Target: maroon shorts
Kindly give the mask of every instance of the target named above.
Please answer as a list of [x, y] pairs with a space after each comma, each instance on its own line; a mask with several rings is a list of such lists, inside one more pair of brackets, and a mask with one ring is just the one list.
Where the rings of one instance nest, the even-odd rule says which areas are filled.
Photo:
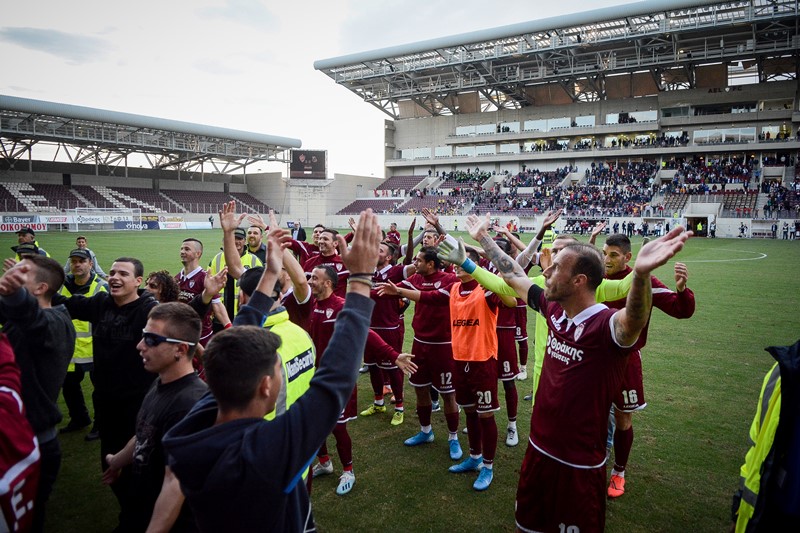
[[517, 341], [528, 340], [527, 327], [527, 306], [522, 306], [520, 307], [516, 307], [516, 327], [515, 338]]
[[463, 407], [476, 407], [477, 412], [485, 413], [499, 410], [499, 402], [497, 392], [497, 367], [496, 360], [492, 358], [486, 361], [455, 361], [455, 380], [456, 402]]
[[577, 531], [588, 532], [604, 530], [606, 497], [606, 465], [598, 468], [584, 469], [571, 467], [543, 454], [529, 443], [521, 468], [515, 504], [515, 517], [517, 527], [523, 532], [544, 531]]
[[372, 329], [379, 337], [396, 351], [398, 352], [402, 352], [404, 336], [404, 328], [402, 326], [392, 329]]
[[409, 382], [412, 386], [419, 387], [430, 385], [439, 392], [444, 394], [453, 393], [455, 389], [454, 380], [455, 367], [452, 355], [452, 347], [450, 343], [442, 344], [429, 344], [413, 339], [412, 351], [418, 370], [409, 377]]
[[337, 423], [341, 424], [356, 419], [358, 414], [357, 395], [357, 387], [354, 387], [353, 391], [340, 416]]
[[515, 379], [519, 371], [517, 353], [517, 347], [514, 328], [497, 328], [498, 347], [497, 368], [497, 375], [499, 380], [506, 381]]
[[630, 355], [626, 366], [625, 375], [620, 392], [615, 397], [613, 401], [614, 408], [624, 412], [632, 412], [644, 409], [646, 405], [643, 383], [642, 361], [640, 352], [636, 351]]

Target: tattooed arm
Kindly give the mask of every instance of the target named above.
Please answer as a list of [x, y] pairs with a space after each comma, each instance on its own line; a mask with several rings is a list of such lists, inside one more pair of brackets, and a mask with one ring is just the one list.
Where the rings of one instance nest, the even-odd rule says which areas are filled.
[[681, 250], [692, 232], [685, 232], [681, 226], [677, 226], [665, 236], [649, 243], [642, 248], [637, 256], [630, 291], [627, 298], [626, 307], [614, 315], [614, 332], [617, 343], [621, 346], [630, 346], [634, 344], [648, 320], [652, 305], [651, 272], [664, 264]]
[[499, 248], [489, 233], [489, 215], [482, 219], [474, 215], [470, 215], [467, 220], [467, 227], [471, 236], [481, 244], [487, 257], [493, 264], [506, 283], [513, 288], [521, 298], [527, 298], [528, 292], [532, 283], [518, 263]]

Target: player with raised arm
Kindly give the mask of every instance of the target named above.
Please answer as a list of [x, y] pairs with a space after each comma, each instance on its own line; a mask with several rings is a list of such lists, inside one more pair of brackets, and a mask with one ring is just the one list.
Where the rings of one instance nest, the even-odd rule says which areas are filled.
[[[553, 531], [566, 528], [588, 531], [602, 531], [605, 523], [605, 485], [606, 481], [604, 441], [608, 410], [614, 396], [621, 386], [628, 357], [648, 319], [652, 300], [650, 273], [680, 251], [691, 234], [679, 227], [641, 249], [633, 273], [632, 282], [624, 310], [613, 310], [595, 302], [596, 290], [603, 278], [604, 268], [601, 253], [591, 245], [571, 244], [560, 251], [544, 274], [546, 282], [544, 290], [534, 285], [518, 264], [499, 249], [488, 233], [488, 221], [470, 217], [471, 233], [480, 243], [507, 283], [520, 295], [527, 295], [528, 304], [547, 318], [550, 331], [542, 375], [532, 416], [529, 444], [521, 469], [516, 502], [516, 524], [520, 531]], [[461, 266], [469, 272], [477, 268], [469, 260]]]

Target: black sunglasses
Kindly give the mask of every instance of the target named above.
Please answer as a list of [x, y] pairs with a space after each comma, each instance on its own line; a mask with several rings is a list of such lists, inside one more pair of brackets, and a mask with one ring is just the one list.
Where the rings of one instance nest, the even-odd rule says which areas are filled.
[[190, 346], [195, 346], [196, 343], [167, 337], [143, 330], [142, 334], [142, 338], [146, 345], [150, 347], [155, 347], [159, 345], [164, 342], [182, 344], [186, 344]]

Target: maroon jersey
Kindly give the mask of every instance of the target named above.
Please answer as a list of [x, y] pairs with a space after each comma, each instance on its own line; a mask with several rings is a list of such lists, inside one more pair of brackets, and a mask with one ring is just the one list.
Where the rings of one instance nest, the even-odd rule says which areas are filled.
[[[185, 274], [183, 269], [174, 277], [178, 283], [180, 290], [178, 301], [189, 304], [196, 295], [202, 294], [204, 288], [204, 284], [206, 273], [204, 269], [199, 266], [189, 274]], [[202, 321], [202, 325], [200, 343], [204, 346], [208, 343], [213, 332], [212, 323], [212, 310], [210, 306]], [[215, 295], [211, 302], [218, 303], [221, 301], [219, 295]]]
[[[654, 276], [651, 276], [652, 296], [652, 305], [668, 315], [680, 319], [690, 318], [695, 310], [695, 300], [693, 292], [687, 287], [683, 292], [677, 292], [670, 289]], [[635, 349], [641, 349], [646, 345], [647, 335], [649, 327], [649, 318], [635, 345]], [[626, 297], [615, 301], [605, 302], [608, 307], [621, 310], [626, 304]], [[611, 276], [605, 276], [609, 279], [620, 280], [626, 277], [632, 270], [628, 265], [625, 269]]]
[[303, 265], [303, 269], [307, 277], [311, 276], [313, 269], [322, 266], [330, 266], [337, 272], [338, 278], [337, 285], [333, 293], [343, 298], [345, 297], [347, 285], [347, 280], [349, 273], [340, 256], [336, 254], [329, 256], [324, 256], [319, 254], [309, 258]]
[[312, 297], [313, 303], [310, 321], [310, 335], [313, 341], [316, 351], [316, 359], [315, 366], [318, 366], [319, 361], [333, 334], [336, 318], [343, 307], [345, 302], [344, 298], [340, 297], [335, 294], [331, 294], [328, 298], [321, 300]]
[[37, 491], [40, 467], [40, 450], [32, 429], [25, 415], [21, 395], [20, 371], [15, 362], [15, 358], [12, 348], [5, 335], [0, 334], [0, 428], [0, 451], [0, 514], [0, 530], [9, 531], [29, 531], [33, 521], [33, 507]]
[[595, 468], [604, 464], [608, 414], [612, 401], [623, 381], [630, 348], [620, 347], [613, 336], [612, 317], [617, 311], [598, 303], [589, 307], [570, 320], [560, 305], [546, 300], [542, 289], [532, 284], [528, 294], [528, 304], [546, 318], [549, 329], [541, 377], [536, 394], [531, 423], [530, 443], [539, 451], [567, 465], [580, 468]]
[[[398, 298], [390, 296], [384, 297], [378, 295], [376, 290], [372, 290], [371, 296], [375, 303], [372, 315], [370, 328], [375, 329], [397, 329], [400, 325], [400, 310]], [[405, 278], [405, 265], [388, 265], [380, 270], [376, 270], [373, 276], [373, 285], [377, 283], [383, 283], [390, 281], [396, 284], [402, 282]]]
[[401, 241], [401, 235], [398, 231], [394, 230], [390, 230], [386, 235], [386, 241], [390, 242], [396, 245], [399, 245]]
[[289, 320], [307, 331], [310, 331], [310, 320], [313, 304], [313, 298], [309, 290], [305, 302], [299, 302], [292, 286], [288, 291], [282, 296], [281, 303], [286, 309], [289, 316]]
[[[436, 305], [426, 304], [420, 301], [416, 303], [412, 325], [416, 339], [423, 342], [436, 343], [450, 342], [451, 338], [449, 308]], [[404, 288], [408, 288], [425, 292], [433, 290], [444, 291], [449, 295], [449, 287], [459, 280], [456, 275], [443, 272], [436, 272], [427, 276], [416, 274], [403, 281], [400, 285]]]
[[290, 243], [289, 248], [295, 255], [301, 265], [311, 257], [320, 253], [318, 247], [314, 244], [292, 239]]

